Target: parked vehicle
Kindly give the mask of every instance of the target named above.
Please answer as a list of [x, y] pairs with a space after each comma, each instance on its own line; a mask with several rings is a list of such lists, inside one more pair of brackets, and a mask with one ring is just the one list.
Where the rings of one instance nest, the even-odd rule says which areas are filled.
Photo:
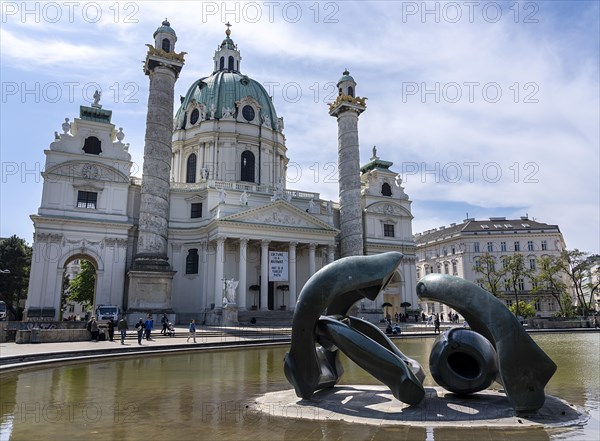
[[7, 306], [5, 302], [4, 301], [0, 301], [0, 321], [4, 321], [7, 320]]
[[97, 305], [96, 313], [96, 317], [98, 322], [106, 322], [112, 318], [115, 323], [119, 321], [120, 309], [117, 305]]

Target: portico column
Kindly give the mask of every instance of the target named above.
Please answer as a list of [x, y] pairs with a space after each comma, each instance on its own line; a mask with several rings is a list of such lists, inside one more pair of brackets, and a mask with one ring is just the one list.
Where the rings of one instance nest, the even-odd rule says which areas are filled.
[[316, 267], [315, 260], [315, 253], [317, 244], [315, 243], [310, 243], [309, 246], [309, 275], [312, 276], [315, 272], [315, 265]]
[[241, 238], [239, 246], [239, 265], [238, 276], [239, 282], [238, 299], [237, 304], [240, 309], [246, 309], [247, 299], [246, 300], [247, 292], [246, 272], [247, 270], [247, 250], [248, 238]]
[[262, 240], [261, 247], [261, 288], [260, 292], [261, 304], [260, 310], [268, 310], [268, 253], [270, 240], [264, 239], [266, 240]]
[[327, 262], [330, 263], [334, 262], [335, 258], [335, 256], [334, 252], [335, 248], [334, 245], [328, 245], [327, 250]]
[[224, 259], [224, 245], [226, 238], [221, 236], [216, 239], [217, 244], [216, 253], [215, 269], [214, 290], [214, 302], [215, 308], [222, 308], [223, 296], [223, 281]]
[[294, 310], [297, 298], [296, 297], [296, 283], [297, 285], [296, 276], [296, 250], [297, 242], [290, 242], [289, 247], [289, 256], [288, 260], [289, 270], [289, 286], [288, 297], [289, 295], [288, 304], [290, 310]]

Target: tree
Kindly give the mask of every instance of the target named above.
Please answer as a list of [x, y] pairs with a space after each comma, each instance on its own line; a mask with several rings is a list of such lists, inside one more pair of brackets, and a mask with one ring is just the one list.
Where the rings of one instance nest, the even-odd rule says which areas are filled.
[[[568, 276], [573, 287], [579, 304], [582, 310], [583, 315], [586, 316], [591, 308], [592, 298], [591, 296], [589, 304], [585, 298], [584, 287], [590, 273], [593, 263], [589, 253], [575, 249], [573, 250], [563, 250], [560, 255], [560, 264], [562, 269]], [[594, 291], [592, 282], [591, 291]]]
[[81, 260], [80, 266], [81, 270], [73, 279], [70, 283], [67, 297], [67, 301], [72, 302], [81, 303], [86, 310], [93, 304], [95, 288], [96, 274], [95, 268], [91, 262], [87, 260]]
[[28, 288], [32, 254], [32, 249], [24, 240], [14, 235], [9, 238], [0, 241], [0, 270], [6, 270], [11, 271], [0, 274], [0, 297], [6, 304], [8, 309], [16, 319], [20, 319], [20, 303], [26, 298]]
[[497, 297], [499, 296], [501, 289], [501, 283], [502, 279], [505, 274], [505, 268], [496, 269], [496, 260], [494, 256], [488, 253], [486, 253], [479, 258], [472, 269], [483, 276], [477, 279], [477, 281], [482, 287]]
[[504, 279], [509, 289], [514, 293], [516, 309], [515, 315], [520, 316], [518, 293], [524, 289], [520, 286], [525, 278], [530, 278], [530, 272], [526, 269], [524, 256], [521, 254], [514, 254], [508, 256], [503, 259]]
[[[549, 293], [557, 301], [560, 311], [560, 315], [566, 317], [567, 315], [568, 307], [572, 302], [567, 292], [567, 286], [562, 279], [563, 272], [560, 258], [556, 256], [542, 256], [537, 260], [539, 271], [532, 279], [534, 283], [533, 293]], [[569, 300], [565, 303], [565, 299]]]
[[518, 317], [519, 315], [525, 318], [531, 317], [535, 317], [537, 313], [535, 306], [533, 302], [527, 303], [523, 300], [519, 300], [517, 305], [517, 303], [509, 306], [509, 310]]

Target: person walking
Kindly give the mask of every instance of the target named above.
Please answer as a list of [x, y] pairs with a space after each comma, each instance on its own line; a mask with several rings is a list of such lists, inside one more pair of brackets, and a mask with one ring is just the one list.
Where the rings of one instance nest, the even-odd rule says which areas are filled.
[[166, 313], [163, 313], [162, 319], [161, 320], [162, 328], [161, 333], [162, 335], [166, 335], [169, 321]]
[[95, 317], [93, 315], [87, 325], [87, 329], [91, 332], [91, 338], [93, 342], [98, 342], [99, 330], [98, 324]]
[[125, 317], [126, 316], [122, 316], [117, 325], [117, 327], [120, 333], [120, 336], [121, 344], [124, 345], [124, 343], [126, 335], [126, 331], [128, 330], [128, 324]]
[[189, 325], [187, 342], [189, 342], [190, 338], [193, 338], [193, 342], [196, 343], [196, 328], [195, 321], [196, 320], [192, 319]]
[[439, 314], [437, 314], [435, 315], [434, 324], [434, 333], [440, 333], [440, 319]]
[[148, 316], [145, 322], [145, 337], [147, 341], [151, 340], [151, 332], [153, 328], [153, 319], [151, 314], [148, 314]]
[[144, 334], [145, 329], [145, 325], [142, 318], [140, 318], [138, 322], [135, 326], [136, 330], [137, 330], [138, 344], [141, 345], [142, 338]]
[[108, 331], [109, 341], [114, 341], [114, 331], [115, 323], [112, 317], [111, 317], [108, 322], [107, 327], [108, 325]]

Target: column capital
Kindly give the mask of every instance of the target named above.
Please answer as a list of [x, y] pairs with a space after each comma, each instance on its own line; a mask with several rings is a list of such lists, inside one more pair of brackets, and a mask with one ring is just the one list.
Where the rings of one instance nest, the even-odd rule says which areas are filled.
[[291, 241], [290, 243], [289, 241], [289, 246], [291, 247], [295, 247], [293, 248], [297, 247], [298, 243], [297, 241]]
[[240, 244], [243, 245], [247, 245], [250, 239], [246, 237], [243, 237], [239, 239]]
[[271, 241], [270, 239], [263, 239], [261, 242], [262, 246], [264, 247], [269, 245]]
[[319, 244], [314, 242], [310, 242], [312, 243], [309, 243], [309, 248], [312, 249], [316, 249], [316, 248]]
[[226, 242], [227, 237], [222, 235], [219, 235], [215, 237], [214, 240], [215, 241], [219, 244], [224, 244], [225, 240]]

